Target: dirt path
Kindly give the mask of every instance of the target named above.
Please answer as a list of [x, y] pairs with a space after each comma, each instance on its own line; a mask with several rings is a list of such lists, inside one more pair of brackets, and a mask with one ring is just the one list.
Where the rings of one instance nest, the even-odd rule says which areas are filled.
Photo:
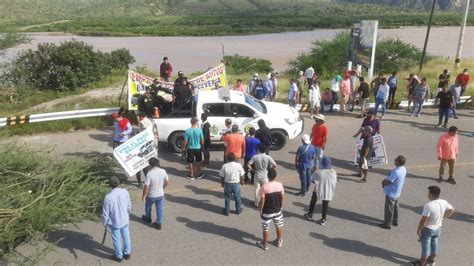
[[62, 104], [74, 102], [77, 102], [76, 107], [79, 109], [81, 102], [85, 102], [89, 99], [102, 99], [105, 101], [116, 100], [119, 96], [122, 89], [122, 85], [117, 85], [109, 87], [90, 90], [86, 92], [81, 94], [68, 96], [56, 99], [51, 101], [45, 102], [27, 109], [25, 112], [30, 113], [36, 113], [40, 111], [47, 111]]
[[24, 31], [37, 27], [53, 25], [63, 23], [69, 22], [71, 20], [59, 20], [57, 21], [53, 21], [48, 23], [40, 24], [31, 25], [24, 27], [18, 29], [18, 30], [23, 31]]

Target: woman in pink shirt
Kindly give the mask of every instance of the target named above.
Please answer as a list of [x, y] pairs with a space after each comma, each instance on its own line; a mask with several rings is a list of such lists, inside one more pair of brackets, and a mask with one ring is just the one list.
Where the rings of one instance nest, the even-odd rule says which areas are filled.
[[438, 160], [440, 160], [439, 177], [438, 182], [442, 182], [445, 168], [447, 162], [449, 168], [449, 177], [447, 181], [452, 184], [456, 184], [456, 181], [454, 179], [454, 169], [455, 161], [457, 157], [458, 153], [458, 135], [457, 137], [458, 128], [454, 126], [451, 126], [447, 133], [443, 134], [439, 139], [437, 146], [437, 152]]
[[341, 87], [340, 94], [341, 92], [340, 110], [341, 112], [345, 112], [346, 110], [346, 105], [349, 98], [350, 92], [351, 92], [351, 88], [349, 76], [345, 75], [343, 80], [341, 82]]
[[242, 80], [240, 79], [238, 79], [236, 84], [233, 89], [236, 91], [246, 92], [245, 91], [245, 87], [242, 83]]

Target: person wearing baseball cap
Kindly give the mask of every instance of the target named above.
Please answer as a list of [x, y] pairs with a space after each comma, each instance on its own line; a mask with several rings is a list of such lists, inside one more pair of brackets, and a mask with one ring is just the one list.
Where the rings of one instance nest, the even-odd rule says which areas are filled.
[[357, 132], [352, 136], [355, 138], [356, 138], [361, 134], [364, 127], [369, 126], [372, 128], [372, 135], [379, 134], [380, 134], [380, 129], [381, 125], [380, 124], [380, 120], [377, 119], [374, 112], [371, 110], [369, 110], [366, 114], [366, 119], [365, 117], [361, 125], [361, 126]]
[[[129, 192], [125, 189], [119, 187], [120, 182], [117, 176], [111, 176], [108, 181], [109, 185], [112, 189], [105, 197], [104, 199], [102, 211], [102, 218], [103, 224], [106, 228], [106, 230], [111, 232], [112, 239], [114, 247], [114, 254], [112, 255], [112, 259], [120, 263], [123, 259], [127, 260], [131, 258], [131, 245], [129, 229], [129, 215], [131, 211], [131, 202]], [[123, 240], [123, 246], [121, 245]]]
[[311, 180], [311, 170], [313, 167], [313, 162], [315, 158], [316, 154], [316, 150], [312, 144], [311, 145], [311, 140], [309, 134], [304, 134], [302, 137], [302, 145], [297, 149], [295, 159], [295, 167], [299, 173], [300, 183], [300, 191], [297, 195], [304, 197], [309, 191]]
[[359, 152], [359, 156], [358, 163], [360, 170], [358, 175], [362, 178], [357, 182], [364, 183], [365, 184], [368, 173], [369, 165], [368, 167], [368, 162], [372, 156], [373, 147], [373, 143], [372, 136], [373, 130], [371, 126], [366, 126], [362, 128], [361, 127], [362, 133], [362, 137], [360, 138], [364, 141], [363, 142], [362, 146]]
[[114, 121], [114, 128], [113, 147], [114, 149], [128, 140], [132, 132], [132, 127], [130, 121], [126, 118], [122, 117], [118, 112], [116, 112], [111, 115], [111, 117]]
[[193, 180], [195, 178], [201, 179], [203, 177], [203, 173], [201, 171], [201, 165], [202, 157], [201, 148], [204, 143], [204, 136], [202, 130], [198, 125], [199, 118], [193, 116], [190, 121], [191, 127], [186, 130], [184, 134], [184, 142], [183, 147], [186, 151], [186, 159], [189, 164], [189, 173], [186, 178]]
[[325, 124], [325, 119], [324, 115], [320, 114], [316, 115], [315, 114], [312, 118], [314, 119], [315, 123], [313, 127], [312, 126], [311, 141], [312, 144], [315, 148], [316, 152], [314, 160], [313, 169], [314, 170], [319, 169], [320, 167], [320, 161], [323, 156], [325, 147], [327, 140], [329, 131], [327, 126]]

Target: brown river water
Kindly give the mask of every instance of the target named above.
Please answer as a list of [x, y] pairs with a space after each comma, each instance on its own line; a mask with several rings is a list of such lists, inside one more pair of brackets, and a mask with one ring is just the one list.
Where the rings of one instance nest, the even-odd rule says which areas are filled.
[[[153, 70], [158, 70], [163, 57], [168, 56], [176, 72], [181, 70], [187, 73], [207, 69], [218, 64], [222, 57], [222, 44], [226, 55], [236, 54], [267, 59], [271, 60], [275, 69], [281, 71], [286, 69], [288, 61], [296, 57], [299, 53], [308, 51], [313, 41], [329, 39], [344, 29], [319, 29], [313, 31], [237, 36], [199, 37], [89, 37], [70, 35], [59, 33], [30, 33], [32, 39], [31, 43], [18, 46], [7, 50], [5, 55], [0, 61], [5, 61], [15, 55], [17, 51], [29, 48], [33, 48], [39, 43], [47, 42], [58, 43], [73, 39], [80, 40], [92, 45], [96, 48], [105, 52], [120, 48], [127, 48], [136, 59], [135, 65], [146, 65]], [[460, 27], [438, 27], [432, 29], [427, 49], [428, 53], [454, 59]], [[385, 29], [379, 30], [379, 37], [384, 38], [388, 37], [401, 39], [418, 47], [422, 48], [427, 28], [417, 27], [408, 27], [399, 29]], [[462, 58], [474, 58], [474, 27], [467, 27], [464, 41]]]

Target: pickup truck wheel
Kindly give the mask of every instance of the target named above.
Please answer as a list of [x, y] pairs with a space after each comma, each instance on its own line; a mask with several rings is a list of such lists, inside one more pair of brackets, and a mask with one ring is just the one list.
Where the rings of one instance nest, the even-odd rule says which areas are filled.
[[279, 150], [283, 148], [286, 144], [288, 140], [288, 138], [285, 133], [279, 130], [274, 130], [273, 132], [272, 130], [270, 134], [271, 138], [271, 150]]
[[178, 153], [180, 153], [181, 152], [183, 147], [184, 147], [184, 140], [185, 142], [184, 136], [184, 132], [175, 132], [169, 137], [168, 142], [169, 149], [173, 152]]

